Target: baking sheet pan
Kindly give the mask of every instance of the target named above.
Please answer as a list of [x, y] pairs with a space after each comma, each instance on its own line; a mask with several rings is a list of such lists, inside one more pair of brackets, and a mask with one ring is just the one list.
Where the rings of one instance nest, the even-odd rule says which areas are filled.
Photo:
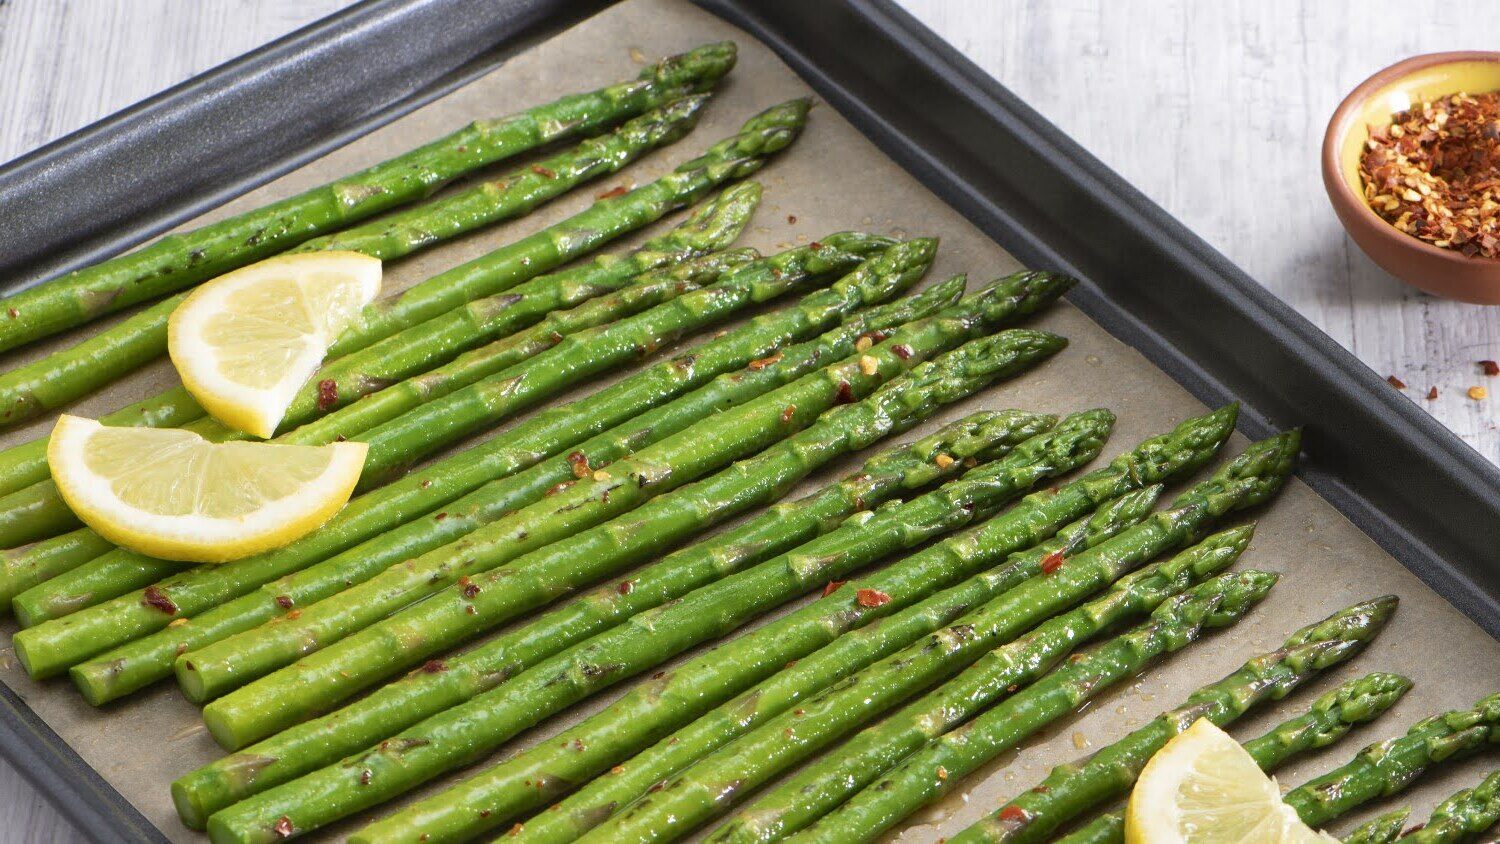
[[[1108, 406], [1121, 418], [1107, 456], [1211, 404], [1236, 396], [1247, 403], [1242, 430], [1253, 436], [1287, 424], [1308, 424], [1310, 465], [1260, 518], [1260, 530], [1242, 565], [1281, 571], [1284, 581], [1262, 608], [1230, 634], [1212, 637], [972, 778], [967, 792], [917, 818], [900, 837], [924, 842], [958, 830], [1054, 765], [1111, 740], [1304, 623], [1355, 600], [1394, 591], [1404, 606], [1387, 633], [1357, 662], [1235, 728], [1243, 738], [1353, 673], [1396, 669], [1419, 683], [1394, 712], [1334, 748], [1290, 766], [1283, 780], [1294, 783], [1345, 758], [1362, 742], [1403, 730], [1410, 721], [1443, 707], [1464, 706], [1495, 688], [1500, 672], [1491, 556], [1496, 530], [1495, 471], [1377, 379], [893, 7], [881, 3], [753, 4], [707, 1], [708, 11], [669, 0], [628, 0], [541, 44], [513, 53], [496, 71], [447, 81], [456, 89], [200, 218], [221, 217], [373, 162], [483, 115], [496, 114], [621, 77], [632, 62], [727, 36], [740, 42], [741, 62], [695, 133], [598, 186], [646, 181], [730, 131], [758, 109], [813, 88], [822, 101], [802, 140], [761, 174], [767, 198], [744, 240], [766, 252], [847, 227], [944, 237], [933, 280], [965, 270], [979, 283], [1023, 265], [1072, 269], [1089, 282], [1035, 324], [1069, 336], [1070, 349], [1035, 373], [947, 411], [932, 426], [977, 408], [1015, 406], [1060, 412]], [[11, 706], [0, 747], [94, 837], [197, 839], [174, 819], [165, 784], [218, 754], [191, 707], [166, 687], [100, 711], [86, 706], [66, 683], [34, 684], [8, 659], [0, 669]], [[481, 232], [389, 266], [388, 287], [406, 286], [585, 206], [593, 192], [586, 189], [516, 223]], [[168, 383], [170, 371], [158, 365], [79, 405], [79, 414], [104, 412]], [[1419, 810], [1479, 775], [1484, 759], [1443, 770], [1409, 795]], [[614, 697], [606, 694], [516, 739], [501, 754], [569, 725]], [[858, 462], [852, 458], [821, 473], [806, 486], [822, 483]], [[7, 445], [46, 430], [40, 423], [7, 436]]]

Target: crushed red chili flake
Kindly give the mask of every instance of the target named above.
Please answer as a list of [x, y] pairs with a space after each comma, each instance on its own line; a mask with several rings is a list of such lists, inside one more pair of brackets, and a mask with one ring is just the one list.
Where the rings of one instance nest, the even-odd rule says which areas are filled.
[[422, 673], [434, 674], [439, 673], [447, 670], [447, 665], [443, 660], [437, 659], [433, 659], [424, 663], [421, 668]]
[[837, 387], [836, 396], [836, 402], [840, 404], [846, 404], [851, 403], [855, 400], [851, 386], [848, 381], [840, 381]]
[[458, 581], [461, 588], [461, 593], [465, 599], [471, 600], [481, 592], [480, 587], [476, 584], [467, 576], [461, 576]]
[[619, 185], [607, 191], [597, 194], [596, 198], [600, 200], [608, 199], [624, 195], [628, 189], [623, 185]]
[[19, 317], [19, 313], [17, 309], [12, 307], [7, 309], [7, 314], [11, 319], [15, 319]]
[[897, 344], [890, 348], [892, 352], [899, 358], [903, 360], [909, 359], [913, 353], [910, 347], [903, 344]]
[[439, 512], [434, 516], [434, 520], [440, 522], [446, 519], [449, 515], [445, 512]]
[[1386, 380], [1389, 384], [1398, 389], [1403, 389], [1407, 387], [1406, 383], [1394, 375], [1389, 375]]
[[836, 580], [827, 583], [822, 592], [822, 597], [827, 597], [835, 592], [844, 585], [848, 581]]
[[327, 411], [333, 408], [338, 400], [338, 387], [336, 379], [321, 379], [317, 386], [317, 396], [316, 403], [320, 411]]
[[1023, 821], [1027, 819], [1027, 813], [1019, 807], [1011, 806], [1007, 806], [1000, 811], [999, 816], [1000, 820], [1008, 820]]
[[1460, 92], [1420, 104], [1392, 116], [1389, 126], [1372, 126], [1359, 165], [1365, 200], [1374, 212], [1403, 233], [1471, 257], [1500, 258], [1500, 91], [1474, 95]]
[[1435, 386], [1430, 388], [1427, 394], [1427, 400], [1436, 400], [1438, 397], [1438, 390]]
[[1500, 375], [1500, 364], [1493, 360], [1482, 360], [1478, 362], [1483, 374], [1487, 376], [1491, 376]]
[[369, 769], [363, 769], [358, 780], [362, 786], [368, 786], [372, 777], [372, 771]]
[[634, 590], [633, 582], [629, 580], [619, 582], [617, 589], [620, 595], [628, 595]]
[[592, 472], [585, 455], [578, 451], [574, 451], [567, 455], [567, 460], [575, 477], [581, 479], [587, 477]]
[[888, 594], [874, 589], [865, 588], [859, 589], [856, 593], [856, 603], [863, 607], [872, 608], [881, 606], [889, 602], [891, 598]]
[[948, 776], [948, 772], [944, 766], [937, 766], [936, 773], [939, 780], [946, 780]]
[[779, 351], [769, 356], [751, 361], [748, 365], [749, 369], [757, 371], [772, 365], [783, 359], [783, 353]]
[[299, 609], [292, 609], [286, 614], [285, 618], [289, 620], [294, 620], [301, 617], [302, 611]]
[[781, 421], [784, 423], [789, 423], [793, 420], [796, 410], [796, 405], [788, 405], [783, 411], [781, 415]]
[[1041, 571], [1045, 574], [1050, 574], [1056, 571], [1062, 567], [1064, 560], [1064, 554], [1060, 551], [1053, 551], [1044, 556], [1040, 564]]
[[539, 164], [530, 166], [531, 171], [547, 178], [556, 178], [556, 172]]
[[143, 605], [153, 608], [170, 615], [175, 615], [178, 609], [174, 602], [156, 584], [145, 588], [141, 601]]
[[283, 609], [291, 609], [294, 603], [292, 598], [288, 595], [278, 595], [275, 599], [276, 603]]
[[279, 838], [290, 838], [294, 833], [294, 828], [291, 820], [288, 816], [284, 815], [279, 818], [275, 822], [272, 828], [274, 834]]
[[823, 249], [823, 244], [818, 241], [812, 241], [809, 245], [811, 249], [818, 250]]
[[519, 836], [523, 830], [523, 824], [518, 822], [511, 827], [508, 833], [511, 837]]
[[420, 482], [419, 487], [424, 490], [431, 487], [432, 482], [429, 478]]

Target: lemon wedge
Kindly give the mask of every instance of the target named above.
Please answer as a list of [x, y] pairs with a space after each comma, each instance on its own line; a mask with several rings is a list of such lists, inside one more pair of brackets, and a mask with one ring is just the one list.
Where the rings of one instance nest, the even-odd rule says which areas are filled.
[[1210, 721], [1201, 719], [1172, 739], [1146, 764], [1129, 800], [1126, 817], [1126, 844], [1325, 844], [1339, 840], [1309, 828], [1283, 800], [1274, 779], [1266, 775], [1238, 742]]
[[157, 558], [203, 562], [226, 562], [284, 545], [318, 528], [346, 503], [360, 475], [367, 449], [365, 443], [343, 442], [322, 446], [300, 446], [247, 442], [211, 443], [194, 433], [185, 430], [105, 426], [95, 421], [63, 414], [54, 429], [48, 449], [50, 467], [61, 496], [81, 520], [111, 542]]
[[271, 437], [297, 391], [314, 375], [335, 339], [379, 293], [382, 273], [380, 260], [357, 252], [329, 251], [278, 256], [228, 273], [201, 285], [174, 310], [168, 324], [168, 352], [186, 388], [208, 413], [227, 425], [261, 438]]

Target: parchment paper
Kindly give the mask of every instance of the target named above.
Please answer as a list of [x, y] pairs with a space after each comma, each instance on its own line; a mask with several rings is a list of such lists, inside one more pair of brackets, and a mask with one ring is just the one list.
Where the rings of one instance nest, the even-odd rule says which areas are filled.
[[[1256, 653], [1274, 647], [1293, 629], [1357, 600], [1395, 592], [1404, 602], [1393, 624], [1363, 657], [1232, 728], [1242, 740], [1304, 706], [1338, 682], [1373, 670], [1401, 671], [1418, 681], [1415, 690], [1392, 712], [1334, 747], [1284, 768], [1280, 781], [1292, 785], [1344, 761], [1366, 742], [1403, 732], [1412, 721], [1446, 708], [1465, 707], [1500, 687], [1500, 646], [1428, 589], [1300, 482], [1293, 482], [1259, 518], [1257, 537], [1240, 564], [1281, 572], [1284, 578], [1267, 601], [1239, 626], [1203, 641], [1118, 691], [1114, 691], [970, 779], [967, 791], [922, 814], [898, 837], [925, 842], [954, 833], [1044, 775], [1050, 767], [1117, 738]], [[497, 115], [632, 75], [639, 63], [711, 40], [733, 37], [740, 45], [740, 62], [693, 135], [617, 175], [513, 223], [480, 232], [387, 266], [387, 290], [406, 286], [586, 207], [593, 195], [620, 184], [645, 182], [731, 132], [753, 113], [809, 89], [770, 52], [733, 27], [683, 2], [630, 0], [513, 59], [490, 75], [191, 224], [277, 199], [415, 146], [478, 117]], [[839, 230], [858, 228], [899, 235], [941, 234], [943, 246], [929, 281], [966, 271], [976, 285], [1016, 269], [1017, 262], [875, 149], [831, 108], [816, 108], [804, 138], [757, 177], [766, 186], [765, 201], [743, 241], [768, 252]], [[19, 693], [100, 773], [174, 840], [203, 840], [178, 823], [166, 788], [172, 779], [220, 755], [191, 706], [168, 685], [99, 711], [84, 703], [66, 680], [37, 685], [25, 676], [7, 650], [0, 678]], [[1060, 413], [1104, 405], [1120, 417], [1106, 458], [1205, 409], [1167, 377], [1070, 306], [1061, 303], [1034, 324], [1070, 337], [1071, 347], [1038, 371], [949, 409], [910, 437], [980, 408], [1019, 407]], [[1441, 767], [1400, 799], [1416, 806], [1418, 818], [1441, 796], [1477, 781], [1494, 757]], [[100, 415], [174, 383], [169, 368], [160, 364], [72, 408], [82, 415]], [[616, 696], [608, 693], [540, 726], [502, 750], [498, 758], [571, 724]], [[809, 480], [804, 491], [840, 476], [860, 461], [857, 455]], [[51, 418], [5, 436], [5, 446], [42, 434], [52, 425]], [[369, 819], [366, 815], [324, 832], [329, 838]]]

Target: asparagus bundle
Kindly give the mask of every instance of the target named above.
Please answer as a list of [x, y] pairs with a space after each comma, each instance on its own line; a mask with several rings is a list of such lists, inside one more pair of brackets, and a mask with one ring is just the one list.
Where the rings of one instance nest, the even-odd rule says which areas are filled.
[[1410, 810], [1401, 810], [1383, 815], [1363, 825], [1343, 840], [1360, 844], [1387, 844], [1398, 839], [1416, 844], [1462, 844], [1473, 841], [1500, 821], [1500, 771], [1492, 773], [1476, 786], [1459, 791], [1439, 804], [1426, 822], [1402, 835], [1402, 829]]
[[[35, 646], [44, 675], [167, 625], [174, 617], [193, 614], [243, 594], [327, 554], [307, 555], [320, 547], [338, 551], [353, 543], [337, 544], [356, 531], [384, 530], [469, 492], [500, 474], [510, 474], [578, 441], [553, 441], [560, 427], [600, 422], [607, 425], [687, 391], [725, 370], [742, 366], [789, 340], [829, 325], [868, 300], [880, 300], [908, 286], [930, 258], [930, 241], [900, 251], [914, 262], [893, 272], [857, 272], [827, 290], [805, 297], [799, 306], [767, 316], [674, 360], [659, 363], [589, 398], [581, 415], [575, 407], [543, 412], [485, 444], [374, 494], [358, 498], [320, 531], [282, 549], [228, 564], [191, 569], [151, 586], [155, 597], [133, 593], [17, 633], [17, 651]], [[779, 285], [793, 285], [831, 266], [845, 266], [859, 258], [822, 243], [748, 265], [719, 284], [764, 293]], [[142, 575], [160, 571], [167, 564], [122, 550], [109, 553], [69, 574], [69, 580], [91, 581], [91, 593], [113, 588], [118, 595], [118, 582], [138, 582]]]
[[555, 456], [517, 474], [494, 480], [436, 512], [376, 537], [313, 566], [265, 584], [256, 591], [80, 665], [71, 672], [86, 698], [95, 703], [110, 700], [166, 676], [175, 656], [179, 679], [192, 700], [205, 699], [224, 682], [212, 671], [213, 653], [195, 654], [192, 650], [258, 625], [367, 579], [393, 563], [414, 557], [465, 536], [482, 525], [535, 502], [588, 467], [602, 465], [672, 435], [722, 409], [742, 403], [817, 369], [823, 361], [851, 353], [862, 338], [929, 315], [954, 301], [962, 291], [961, 279], [933, 286], [913, 297], [863, 311], [813, 341], [781, 349], [779, 360], [755, 362], [751, 368], [718, 376], [712, 383], [688, 395], [629, 420], [582, 443], [565, 455]]
[[[1296, 754], [1327, 746], [1341, 739], [1353, 725], [1373, 720], [1394, 705], [1411, 687], [1411, 680], [1392, 674], [1374, 673], [1347, 682], [1322, 696], [1305, 712], [1282, 723], [1260, 737], [1244, 743], [1244, 748], [1263, 771], [1271, 772]], [[1124, 811], [1111, 811], [1059, 840], [1059, 844], [1120, 844], [1124, 839]], [[1070, 801], [1070, 805], [1055, 817], [1035, 826], [1057, 828], [1069, 818], [1082, 814], [1092, 807], [1092, 801]], [[1128, 789], [1139, 772], [1126, 769], [1109, 775], [1127, 781], [1124, 788]], [[1079, 772], [1089, 769], [1090, 761], [1057, 770]], [[1100, 759], [1108, 748], [1095, 753], [1094, 759]]]
[[12, 348], [159, 295], [176, 290], [282, 250], [309, 237], [427, 195], [453, 179], [493, 163], [559, 139], [589, 133], [692, 92], [710, 89], [735, 63], [735, 47], [730, 41], [704, 46], [645, 68], [636, 80], [568, 97], [504, 118], [476, 122], [439, 140], [341, 179], [275, 203], [178, 235], [168, 236], [144, 248], [54, 280], [0, 302], [15, 317], [0, 326], [0, 350]]
[[527, 821], [517, 837], [532, 841], [573, 841], [689, 765], [786, 710], [795, 702], [828, 685], [830, 680], [848, 676], [891, 649], [874, 640], [898, 641], [909, 619], [925, 629], [936, 629], [970, 607], [983, 604], [1039, 572], [1050, 557], [1092, 547], [1146, 518], [1161, 491], [1160, 484], [1123, 495], [1060, 530], [1052, 538], [1029, 549], [1011, 554], [1003, 564], [925, 599], [874, 626], [852, 631], [700, 718], [586, 784], [580, 790]]
[[[1066, 714], [1094, 695], [1100, 687], [1133, 674], [1151, 657], [1154, 647], [1140, 653], [1124, 642], [1118, 651], [1105, 647], [1069, 664], [959, 728], [932, 741], [838, 809], [790, 840], [809, 841], [865, 841], [894, 825], [928, 801], [945, 792], [987, 760], [1030, 735], [1047, 713]], [[1358, 653], [1384, 626], [1394, 608], [1394, 600], [1382, 599], [1349, 608], [1292, 636], [1292, 644], [1252, 661], [1181, 711], [1266, 699], [1267, 690], [1288, 689]], [[993, 827], [984, 820], [953, 840], [982, 840]], [[1009, 810], [999, 823], [1025, 822]]]
[[776, 504], [756, 518], [675, 553], [631, 576], [628, 589], [611, 582], [446, 662], [445, 672], [415, 672], [334, 714], [298, 726], [197, 770], [173, 783], [173, 795], [180, 814], [188, 825], [199, 829], [210, 814], [244, 797], [331, 762], [376, 742], [403, 727], [485, 691], [565, 647], [600, 632], [638, 613], [753, 565], [837, 528], [843, 519], [905, 493], [958, 474], [962, 466], [1005, 454], [1016, 442], [1052, 426], [1052, 418], [1010, 411], [977, 413], [910, 445], [881, 453], [865, 463], [860, 472], [795, 502]]
[[[693, 128], [707, 95], [679, 99], [629, 121], [609, 135], [592, 139], [538, 164], [362, 226], [310, 240], [290, 251], [301, 252], [335, 249], [361, 252], [387, 261], [497, 221], [521, 216], [587, 181], [617, 171], [659, 145], [675, 142]], [[0, 376], [0, 407], [6, 407], [3, 422], [21, 422], [80, 397], [162, 354], [167, 320], [186, 294], [178, 294], [75, 346]]]
[[1418, 722], [1405, 735], [1373, 744], [1359, 751], [1350, 762], [1287, 793], [1283, 798], [1309, 826], [1321, 827], [1366, 802], [1404, 790], [1434, 763], [1466, 756], [1500, 740], [1495, 728], [1500, 724], [1500, 693], [1482, 699], [1471, 710], [1455, 710]]
[[[1040, 679], [1079, 644], [1114, 625], [1150, 614], [1165, 602], [1229, 567], [1249, 543], [1250, 528], [1218, 533], [1168, 561], [1135, 572], [1100, 599], [1050, 619], [1019, 640], [1009, 641], [1027, 628], [1024, 610], [1033, 604], [1031, 592], [1068, 589], [1045, 576], [1006, 593], [933, 634], [834, 685], [791, 712], [784, 712], [701, 759], [583, 838], [598, 841], [648, 841], [676, 839], [725, 811], [738, 797], [802, 761], [902, 700], [961, 671], [988, 651], [987, 683], [995, 688], [1015, 688]], [[1218, 584], [1244, 593], [1246, 607], [1271, 587], [1274, 577], [1248, 574]], [[1215, 587], [1215, 600], [1224, 599], [1225, 592]]]
[[[278, 828], [305, 831], [389, 798], [481, 754], [554, 711], [660, 663], [687, 648], [720, 635], [828, 579], [974, 519], [974, 512], [998, 506], [1043, 478], [1070, 469], [1096, 454], [1112, 421], [1106, 412], [1073, 416], [1053, 430], [1025, 442], [1003, 458], [914, 501], [854, 519], [828, 535], [643, 614], [547, 660], [489, 692], [428, 719], [349, 760], [280, 785], [212, 815], [208, 828], [220, 840], [272, 840]], [[684, 704], [689, 718], [853, 628], [899, 610], [963, 574], [943, 571], [961, 562], [924, 558], [919, 564], [899, 563], [868, 582], [890, 600], [857, 600], [849, 591], [831, 596], [747, 636], [625, 695], [604, 717], [612, 727], [645, 734], [620, 736], [638, 744], [680, 724]], [[572, 777], [556, 767], [608, 765], [621, 748], [601, 735], [596, 743], [588, 721], [574, 730], [491, 771], [522, 806], [500, 806], [482, 799], [485, 818], [464, 817], [479, 831], [545, 799]], [[1056, 530], [1026, 508], [1002, 555]]]
[[[594, 525], [779, 439], [838, 402], [863, 396], [884, 380], [968, 338], [986, 333], [1015, 312], [1013, 299], [995, 296], [997, 286], [966, 298], [935, 317], [908, 324], [871, 349], [642, 450], [531, 507], [473, 533], [460, 547], [443, 549], [389, 570], [357, 595], [347, 592], [328, 602], [324, 613], [305, 613], [295, 621], [301, 637], [284, 639], [291, 646], [337, 628], [341, 620], [381, 616], [383, 608], [369, 597], [396, 596], [392, 609], [442, 587], [442, 593], [209, 705], [203, 713], [212, 733], [233, 748], [299, 721], [327, 704], [552, 598], [560, 590], [609, 576], [657, 547], [643, 542], [673, 541], [708, 519], [715, 505], [698, 510], [698, 502], [714, 502], [731, 513], [730, 495], [741, 485], [734, 469], [681, 495], [656, 500], [633, 517], [549, 549], [531, 552], [574, 531], [557, 532], [555, 524]], [[1028, 369], [1061, 349], [1065, 341], [1051, 334], [1013, 329], [958, 349], [936, 367], [921, 367], [890, 400], [903, 403], [910, 389], [932, 389], [928, 402], [943, 403], [968, 392], [975, 385]], [[795, 436], [785, 446], [794, 453], [814, 449]], [[899, 419], [896, 409], [880, 409], [881, 414]]]
[[[714, 145], [702, 155], [682, 164], [659, 179], [617, 197], [602, 198], [586, 210], [404, 291], [400, 295], [369, 305], [328, 351], [335, 358], [481, 297], [500, 292], [598, 248], [602, 244], [656, 220], [667, 213], [698, 200], [716, 185], [755, 173], [771, 155], [793, 142], [805, 124], [809, 102], [795, 100], [772, 107], [750, 119], [737, 134]], [[105, 416], [104, 423], [131, 425], [181, 416], [180, 409], [196, 403], [179, 387], [180, 396], [165, 395]], [[6, 490], [22, 475], [36, 481], [45, 478], [45, 445], [28, 444], [0, 455], [0, 477]]]

